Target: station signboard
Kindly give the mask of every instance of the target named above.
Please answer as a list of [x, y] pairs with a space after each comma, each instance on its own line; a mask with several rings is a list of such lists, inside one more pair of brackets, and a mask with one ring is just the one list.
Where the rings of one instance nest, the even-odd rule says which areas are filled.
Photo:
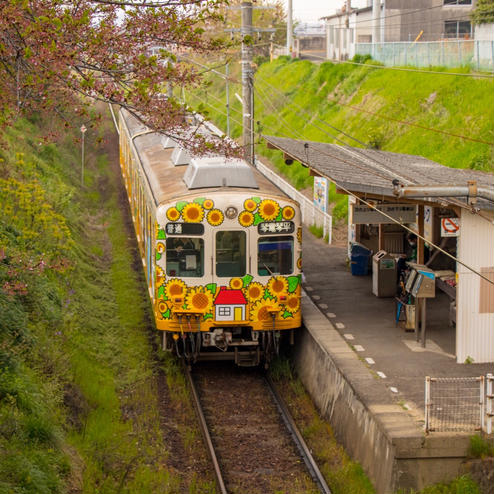
[[375, 210], [365, 205], [355, 205], [353, 212], [353, 224], [387, 224], [391, 223], [395, 220], [404, 223], [415, 223], [416, 219], [416, 206], [412, 204], [377, 204]]
[[328, 198], [328, 182], [327, 178], [323, 177], [314, 177], [314, 203], [319, 209], [325, 213], [327, 212]]

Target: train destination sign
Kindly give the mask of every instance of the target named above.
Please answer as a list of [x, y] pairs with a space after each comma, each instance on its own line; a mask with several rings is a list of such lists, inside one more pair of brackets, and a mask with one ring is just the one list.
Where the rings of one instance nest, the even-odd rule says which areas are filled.
[[204, 225], [199, 223], [166, 223], [166, 233], [169, 235], [204, 235]]
[[[381, 224], [390, 223], [394, 222], [388, 217], [390, 217], [403, 223], [416, 223], [416, 206], [412, 204], [376, 204], [377, 211], [365, 205], [355, 205], [353, 212], [353, 224]], [[387, 215], [381, 214], [381, 212]]]
[[276, 233], [282, 233], [286, 234], [293, 233], [295, 229], [295, 224], [291, 221], [282, 221], [280, 222], [263, 222], [258, 225], [258, 232], [260, 235], [264, 235]]

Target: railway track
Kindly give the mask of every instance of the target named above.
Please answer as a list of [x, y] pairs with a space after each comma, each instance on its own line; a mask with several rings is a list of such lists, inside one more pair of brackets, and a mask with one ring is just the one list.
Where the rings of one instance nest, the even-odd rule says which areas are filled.
[[259, 372], [217, 363], [198, 364], [192, 372], [184, 366], [191, 389], [203, 436], [211, 458], [216, 477], [218, 490], [221, 494], [248, 493], [332, 494], [327, 485], [285, 404], [272, 381]]

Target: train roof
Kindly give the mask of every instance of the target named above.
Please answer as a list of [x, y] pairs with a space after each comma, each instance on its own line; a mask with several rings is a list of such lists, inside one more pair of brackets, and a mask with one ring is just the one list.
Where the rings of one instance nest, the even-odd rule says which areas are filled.
[[[286, 200], [291, 201], [271, 182], [244, 160], [230, 159], [217, 155], [204, 157], [193, 156], [176, 141], [151, 130], [123, 109], [120, 114], [124, 121], [140, 161], [156, 205], [178, 199], [186, 196], [204, 193], [244, 191], [251, 190], [261, 194], [282, 197]], [[198, 131], [214, 136], [206, 126], [202, 125]], [[188, 137], [186, 132], [184, 138]]]

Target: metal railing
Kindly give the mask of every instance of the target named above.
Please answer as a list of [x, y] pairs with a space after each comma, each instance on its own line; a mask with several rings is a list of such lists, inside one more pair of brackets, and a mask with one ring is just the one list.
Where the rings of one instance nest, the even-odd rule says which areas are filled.
[[[484, 376], [476, 377], [446, 378], [435, 378], [427, 376], [425, 380], [425, 432], [469, 432], [486, 430], [486, 421], [489, 427], [489, 422], [486, 418], [486, 401], [485, 384], [486, 380]], [[487, 379], [492, 393], [492, 376], [488, 375]], [[492, 397], [490, 405], [492, 411]], [[492, 414], [490, 427], [492, 427]]]
[[486, 40], [458, 40], [447, 41], [415, 42], [356, 43], [354, 53], [362, 55], [370, 54], [374, 60], [379, 61], [388, 66], [411, 66], [420, 67], [439, 66], [448, 67], [469, 66], [473, 69], [490, 71], [494, 71], [494, 41]]
[[493, 391], [494, 375], [490, 374], [486, 374], [486, 391], [485, 398], [486, 402], [485, 419], [485, 432], [490, 435], [493, 431], [494, 419], [494, 398]]
[[312, 201], [283, 179], [279, 175], [264, 164], [256, 157], [256, 168], [269, 180], [291, 198], [299, 202], [301, 210], [302, 222], [309, 226], [314, 225], [323, 229], [323, 238], [328, 238], [328, 243], [332, 243], [332, 216], [320, 210]]

